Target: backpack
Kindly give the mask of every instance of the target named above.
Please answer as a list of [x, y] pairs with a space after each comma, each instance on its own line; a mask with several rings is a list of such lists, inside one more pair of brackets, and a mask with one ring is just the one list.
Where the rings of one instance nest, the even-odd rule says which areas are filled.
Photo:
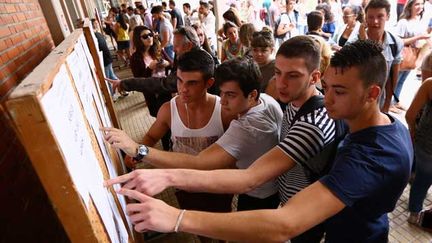
[[[333, 141], [325, 146], [321, 152], [315, 156], [309, 159], [308, 161], [313, 163], [307, 163], [301, 164], [304, 170], [305, 174], [311, 181], [315, 181], [325, 175], [330, 171], [333, 166], [337, 151], [338, 146], [345, 137], [348, 132], [348, 127], [346, 123], [342, 120], [334, 120], [335, 124], [335, 137]], [[301, 117], [313, 112], [316, 110], [324, 107], [324, 96], [313, 96], [307, 100], [298, 111], [291, 122], [291, 127]], [[326, 161], [326, 164], [321, 162]]]
[[[396, 45], [396, 40], [393, 34], [392, 33], [387, 31], [391, 38], [392, 38], [393, 42], [393, 43], [389, 45], [391, 50], [392, 55], [393, 59], [397, 54], [398, 52], [397, 43]], [[389, 70], [389, 77], [387, 78], [391, 79], [392, 77], [392, 67], [393, 69], [392, 65]], [[394, 93], [393, 91], [393, 97], [398, 104], [399, 100], [399, 99]], [[402, 51], [403, 50], [398, 50], [400, 51]], [[393, 86], [392, 89], [394, 89]]]
[[[280, 35], [277, 34], [277, 31], [281, 21], [281, 19], [283, 15], [287, 15], [286, 11], [285, 13], [282, 13], [276, 20], [274, 24], [274, 38], [284, 39], [286, 36], [286, 35], [288, 32], [285, 33]], [[299, 13], [295, 10], [294, 9], [294, 13], [296, 24], [298, 21]]]

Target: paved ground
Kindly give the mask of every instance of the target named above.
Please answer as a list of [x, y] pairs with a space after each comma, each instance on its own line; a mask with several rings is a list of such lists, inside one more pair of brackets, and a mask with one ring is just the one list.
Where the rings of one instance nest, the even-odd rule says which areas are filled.
[[[154, 120], [149, 114], [142, 94], [137, 92], [131, 92], [129, 96], [119, 99], [115, 104], [120, 122], [124, 130], [134, 139], [138, 141], [142, 138]], [[432, 242], [432, 234], [425, 231], [415, 226], [408, 224], [406, 220], [408, 216], [407, 209], [409, 190], [409, 184], [400, 199], [395, 210], [389, 214], [390, 222], [390, 242], [401, 242], [405, 243], [418, 242], [423, 243]], [[408, 108], [411, 101], [421, 82], [412, 74], [405, 83], [401, 96], [401, 103]], [[159, 236], [148, 242], [161, 243], [183, 242], [188, 243], [199, 242], [196, 237], [182, 233], [177, 234], [167, 234]], [[168, 190], [161, 194], [160, 198], [172, 205], [176, 206], [177, 203], [172, 190]], [[119, 69], [114, 69], [120, 78], [131, 77], [130, 69]], [[430, 192], [424, 206], [432, 206], [432, 190]], [[396, 117], [404, 121], [403, 114], [400, 114]]]

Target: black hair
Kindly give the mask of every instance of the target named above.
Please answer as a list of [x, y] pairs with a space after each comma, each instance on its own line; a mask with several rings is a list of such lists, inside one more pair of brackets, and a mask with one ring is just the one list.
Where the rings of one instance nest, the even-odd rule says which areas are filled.
[[260, 91], [260, 82], [262, 78], [260, 70], [258, 66], [252, 59], [248, 58], [236, 58], [224, 62], [218, 66], [215, 72], [215, 79], [218, 87], [220, 87], [223, 83], [233, 81], [239, 84], [239, 86], [243, 93], [244, 97], [248, 97], [248, 96], [252, 91], [256, 90], [258, 94], [256, 100], [258, 100]]
[[173, 0], [169, 0], [169, 5], [176, 6], [175, 1]]
[[151, 10], [151, 14], [159, 14], [163, 12], [163, 7], [160, 5], [156, 5], [158, 6], [154, 6]]
[[189, 9], [191, 9], [191, 5], [188, 3], [184, 3], [183, 6]]
[[315, 10], [316, 11], [311, 11], [307, 16], [307, 22], [308, 30], [311, 31], [315, 31], [321, 29], [324, 22], [324, 17], [321, 11]]
[[282, 44], [277, 52], [276, 56], [280, 55], [286, 58], [304, 58], [308, 71], [311, 72], [316, 69], [319, 69], [320, 65], [320, 47], [318, 43], [312, 37], [308, 36], [296, 36], [289, 39]]
[[368, 87], [373, 84], [378, 85], [382, 90], [386, 80], [387, 74], [387, 66], [386, 61], [382, 53], [382, 48], [377, 42], [370, 40], [359, 40], [351, 44], [344, 45], [342, 49], [335, 53], [331, 59], [330, 66], [339, 69], [342, 73], [345, 69], [354, 67], [358, 68], [359, 78], [363, 81], [364, 87]]
[[[155, 34], [154, 33], [151, 29], [146, 26], [136, 26], [133, 32], [133, 38], [132, 40], [136, 50], [135, 50], [134, 54], [138, 55], [138, 57], [142, 59], [144, 54], [146, 50], [146, 48], [143, 43], [141, 39], [141, 33], [146, 30], [150, 31], [151, 34]], [[149, 48], [149, 52], [150, 56], [154, 59], [156, 59], [160, 58], [160, 44], [157, 38], [153, 38], [153, 45]]]
[[365, 6], [365, 11], [367, 14], [368, 9], [372, 8], [373, 9], [379, 9], [383, 8], [385, 9], [387, 14], [389, 15], [390, 13], [391, 6], [388, 0], [370, 0], [366, 7]]
[[130, 6], [126, 8], [128, 9], [126, 10], [130, 11], [134, 11], [134, 8]]
[[209, 9], [209, 7], [210, 7], [208, 2], [203, 2], [201, 1], [199, 2], [200, 6], [201, 6], [207, 9]]
[[126, 23], [127, 19], [125, 15], [126, 14], [120, 14], [118, 21], [118, 22], [123, 29], [126, 30], [128, 29], [127, 22]]
[[162, 7], [166, 8], [167, 7], [167, 3], [166, 2], [162, 2]]
[[181, 55], [178, 60], [178, 69], [184, 72], [188, 72], [197, 71], [202, 73], [202, 77], [206, 81], [214, 76], [214, 68], [215, 64], [212, 56], [204, 50], [200, 49], [192, 49], [192, 50]]

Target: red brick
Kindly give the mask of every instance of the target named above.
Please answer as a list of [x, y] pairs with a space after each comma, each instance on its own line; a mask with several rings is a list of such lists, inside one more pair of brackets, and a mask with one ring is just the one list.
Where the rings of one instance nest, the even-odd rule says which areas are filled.
[[15, 5], [10, 4], [6, 4], [5, 6], [6, 8], [6, 12], [9, 13], [15, 13], [16, 11]]
[[0, 27], [0, 38], [3, 38], [9, 36], [11, 33], [10, 29], [7, 27]]

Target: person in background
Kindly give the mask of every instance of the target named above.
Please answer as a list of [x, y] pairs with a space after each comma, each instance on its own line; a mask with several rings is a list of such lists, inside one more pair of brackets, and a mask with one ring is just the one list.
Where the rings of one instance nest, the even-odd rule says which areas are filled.
[[[152, 77], [165, 77], [165, 68], [169, 66], [169, 62], [163, 59], [161, 53], [161, 49], [159, 41], [156, 39], [152, 30], [145, 26], [137, 26], [134, 31], [133, 40], [136, 51], [132, 54], [131, 61], [131, 69], [134, 77], [141, 77], [145, 78]], [[163, 98], [158, 96], [157, 94], [149, 92], [143, 92], [148, 109], [151, 116], [156, 116], [159, 108], [165, 100], [171, 97]]]
[[423, 203], [426, 197], [428, 190], [432, 184], [432, 138], [430, 135], [432, 132], [432, 78], [427, 78], [422, 84], [414, 98], [405, 116], [411, 135], [414, 144], [415, 160], [415, 176], [410, 189], [408, 208], [409, 212], [408, 222], [412, 224], [419, 225], [420, 221], [420, 213], [423, 208]]
[[[406, 4], [397, 26], [397, 34], [402, 40], [405, 46], [411, 46], [415, 48], [418, 54], [417, 59], [422, 60], [423, 54], [421, 54], [423, 48], [429, 49], [429, 46], [426, 40], [430, 39], [432, 37], [427, 32], [427, 26], [422, 23], [423, 4], [424, 0], [408, 0]], [[399, 75], [396, 86], [394, 92], [394, 103], [390, 107], [390, 111], [396, 113], [400, 113], [407, 109], [399, 103], [400, 96], [404, 83], [408, 76], [411, 70], [400, 70]], [[421, 76], [421, 72], [419, 69], [419, 76]]]
[[187, 26], [192, 26], [192, 22], [191, 20], [193, 12], [192, 13], [191, 7], [189, 3], [184, 3], [183, 6], [183, 11], [185, 15], [184, 16], [184, 25]]
[[407, 1], [408, 0], [397, 0], [397, 20], [399, 20], [403, 12], [404, 7]]
[[[133, 8], [129, 6], [127, 9], [129, 18], [129, 31], [128, 36], [129, 34], [129, 39], [132, 40], [133, 38], [133, 32], [136, 26], [142, 26], [143, 24], [143, 22], [140, 16], [139, 15], [134, 13], [134, 9]], [[134, 42], [132, 41], [130, 41], [130, 46], [129, 51], [130, 53], [134, 53], [135, 51]]]
[[343, 19], [344, 25], [338, 27], [333, 37], [334, 44], [332, 44], [332, 49], [337, 51], [341, 49], [345, 44], [350, 42], [359, 35], [359, 30], [361, 25], [364, 18], [363, 11], [360, 6], [352, 5], [348, 5], [343, 7]]
[[115, 46], [117, 39], [117, 35], [114, 29], [115, 28], [116, 20], [118, 13], [118, 9], [114, 7], [111, 7], [109, 11], [107, 16], [104, 20], [104, 31], [108, 36], [109, 34], [112, 43], [114, 47], [115, 50], [116, 48], [116, 46]]
[[143, 21], [143, 25], [149, 27], [147, 28], [152, 28], [153, 24], [152, 20], [152, 16], [151, 13], [149, 13], [148, 9], [144, 9], [146, 8], [142, 5], [139, 5], [137, 8], [139, 12], [140, 16]]
[[316, 10], [320, 11], [323, 13], [324, 17], [324, 24], [322, 28], [322, 30], [325, 34], [326, 32], [327, 39], [332, 37], [336, 29], [336, 26], [333, 14], [332, 13], [329, 5], [325, 3], [324, 4], [320, 4], [316, 6]]
[[172, 10], [170, 11], [171, 17], [171, 22], [174, 29], [176, 29], [184, 26], [183, 18], [179, 9], [177, 8], [174, 0], [169, 0], [169, 8]]
[[[224, 12], [222, 16], [224, 20], [224, 23], [228, 21], [230, 21], [237, 25], [239, 27], [241, 27], [243, 23], [242, 22], [239, 15], [238, 10], [232, 7], [231, 7], [226, 11]], [[218, 40], [222, 42], [227, 39], [227, 36], [225, 36], [224, 31], [222, 26], [217, 32], [217, 36]]]
[[243, 55], [243, 50], [244, 52], [243, 46], [240, 41], [240, 39], [238, 35], [238, 26], [233, 23], [234, 22], [229, 21], [224, 23], [223, 27], [224, 33], [227, 38], [224, 42], [222, 47], [222, 51], [221, 60], [223, 62], [226, 60], [230, 60], [235, 58], [238, 57], [242, 57]]
[[200, 1], [200, 4], [198, 12], [199, 14], [199, 19], [201, 23], [204, 27], [206, 35], [209, 41], [210, 47], [215, 54], [217, 45], [216, 28], [216, 20], [215, 16], [211, 10], [210, 8], [210, 4], [208, 2], [204, 1]]
[[170, 21], [166, 18], [165, 17], [162, 6], [159, 5], [152, 8], [151, 13], [153, 18], [153, 22], [157, 22], [159, 26], [159, 37], [161, 41], [161, 47], [164, 51], [167, 56], [170, 60], [168, 61], [172, 62], [174, 59], [173, 37], [173, 27]]
[[[194, 28], [199, 39], [200, 47], [204, 50], [206, 51], [212, 56], [215, 63], [215, 65], [221, 64], [220, 63], [220, 62], [216, 55], [213, 53], [211, 49], [209, 44], [208, 39], [205, 34], [205, 32], [202, 25], [199, 22], [194, 24], [190, 27]], [[210, 91], [214, 88], [212, 86], [209, 90], [210, 93], [213, 93]]]
[[268, 29], [263, 30], [254, 32], [252, 38], [251, 42], [252, 56], [254, 61], [258, 64], [262, 77], [260, 84], [260, 93], [266, 93], [272, 96], [274, 95], [276, 96], [272, 98], [277, 98], [277, 95], [274, 94], [277, 93], [275, 85], [274, 84], [272, 92], [268, 92], [268, 88], [270, 80], [274, 79], [275, 69], [275, 61], [272, 56], [274, 49], [275, 41], [274, 43], [273, 33]]
[[115, 25], [115, 31], [117, 35], [117, 42], [118, 48], [117, 53], [119, 57], [124, 63], [124, 67], [128, 67], [129, 66], [130, 56], [129, 47], [130, 49], [130, 40], [128, 32], [129, 26], [127, 23], [127, 19], [126, 14], [120, 14], [118, 20], [118, 21]]
[[294, 8], [295, 6], [296, 1], [294, 0], [286, 0], [286, 13], [281, 14], [279, 24], [277, 30], [275, 30], [277, 36], [281, 37], [276, 39], [279, 41], [278, 46], [279, 46], [285, 41], [295, 36], [299, 35], [299, 32], [297, 24], [299, 20], [299, 12]]
[[243, 56], [246, 57], [250, 57], [252, 56], [251, 49], [251, 42], [254, 34], [256, 30], [254, 25], [250, 23], [246, 23], [241, 26], [239, 32], [239, 38], [244, 50], [242, 51], [244, 52]]

